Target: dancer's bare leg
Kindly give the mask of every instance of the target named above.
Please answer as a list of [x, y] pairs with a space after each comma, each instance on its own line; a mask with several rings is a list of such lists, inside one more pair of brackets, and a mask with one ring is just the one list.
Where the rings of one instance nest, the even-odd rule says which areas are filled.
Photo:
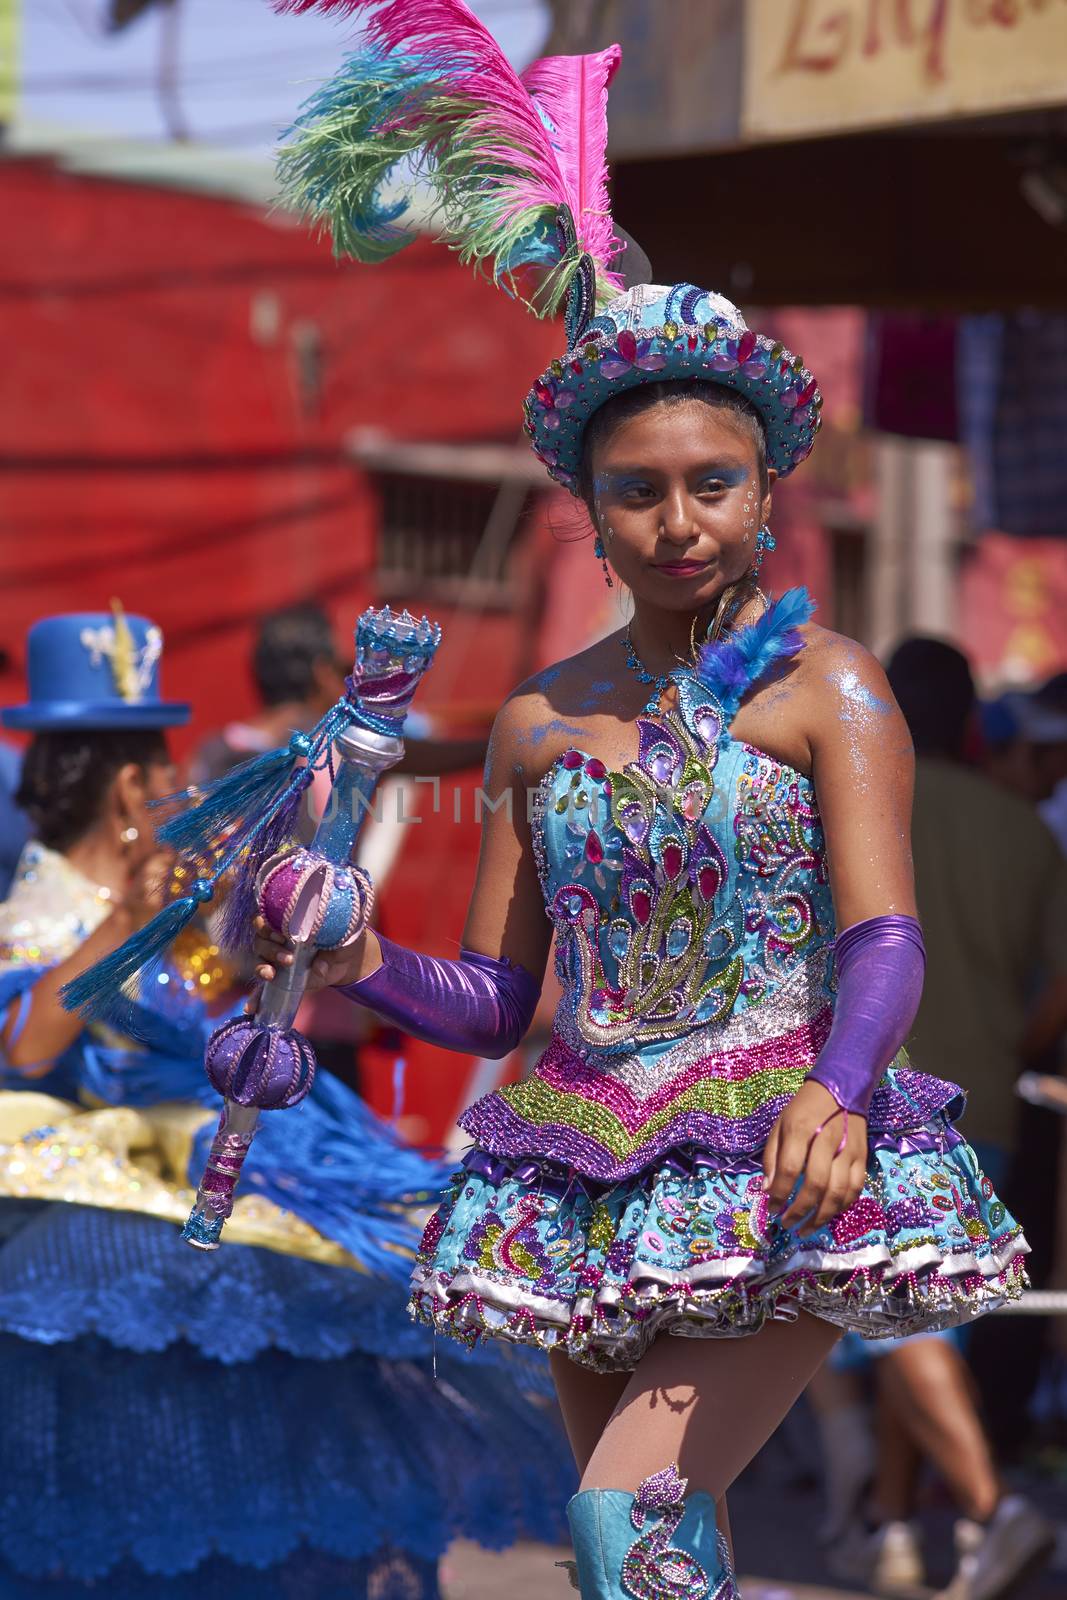
[[602, 1374], [580, 1366], [554, 1350], [550, 1355], [550, 1367], [569, 1442], [580, 1474], [584, 1474], [590, 1458], [631, 1377], [628, 1371]]
[[784, 1418], [836, 1341], [839, 1332], [831, 1326], [802, 1312], [794, 1322], [772, 1322], [756, 1334], [732, 1338], [701, 1339], [661, 1336], [637, 1365], [584, 1471], [581, 1489], [605, 1488], [635, 1492], [645, 1478], [675, 1460], [692, 1490], [703, 1489], [718, 1501]]
[[[550, 1366], [569, 1441], [580, 1473], [584, 1475], [591, 1457], [631, 1380], [630, 1372], [599, 1374], [578, 1365], [558, 1352], [551, 1352]], [[733, 1557], [733, 1545], [726, 1499], [719, 1496], [716, 1507], [716, 1524], [727, 1540]]]

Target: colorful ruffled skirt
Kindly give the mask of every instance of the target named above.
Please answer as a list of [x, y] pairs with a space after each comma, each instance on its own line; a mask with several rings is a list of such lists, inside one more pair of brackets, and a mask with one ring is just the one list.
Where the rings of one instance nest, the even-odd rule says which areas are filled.
[[958, 1087], [899, 1066], [887, 1071], [869, 1116], [870, 1158], [864, 1191], [848, 1209], [806, 1240], [770, 1217], [762, 1186], [761, 1139], [730, 1138], [717, 1148], [711, 1122], [692, 1112], [676, 1131], [691, 1130], [641, 1169], [604, 1180], [552, 1160], [545, 1150], [565, 1130], [542, 1123], [524, 1155], [517, 1109], [536, 1100], [544, 1085], [518, 1086], [508, 1101], [490, 1097], [468, 1112], [464, 1125], [481, 1137], [454, 1178], [450, 1194], [426, 1227], [413, 1280], [413, 1316], [469, 1344], [486, 1334], [557, 1350], [595, 1371], [630, 1370], [660, 1332], [695, 1337], [738, 1336], [803, 1310], [869, 1339], [947, 1327], [994, 1308], [1023, 1290], [1026, 1241], [954, 1125], [965, 1099]]

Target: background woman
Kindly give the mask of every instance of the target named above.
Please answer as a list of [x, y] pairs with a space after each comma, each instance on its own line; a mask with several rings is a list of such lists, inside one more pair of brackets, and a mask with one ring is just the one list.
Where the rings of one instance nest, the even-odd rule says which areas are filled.
[[168, 896], [173, 864], [154, 849], [151, 804], [176, 786], [163, 729], [186, 719], [189, 708], [160, 700], [157, 673], [163, 638], [146, 619], [115, 614], [49, 617], [30, 631], [28, 703], [4, 713], [8, 725], [34, 732], [23, 766], [21, 801], [36, 829], [0, 918], [0, 1467], [0, 1588], [5, 1596], [75, 1600], [105, 1585], [122, 1600], [181, 1600], [436, 1596], [437, 1558], [457, 1534], [500, 1545], [527, 1531], [553, 1537], [570, 1471], [553, 1416], [516, 1363], [493, 1361], [473, 1392], [471, 1359], [442, 1350], [435, 1384], [429, 1336], [408, 1328], [403, 1310], [414, 1243], [410, 1204], [439, 1184], [438, 1168], [399, 1145], [351, 1092], [323, 1072], [300, 1111], [264, 1119], [223, 1249], [205, 1256], [178, 1239], [219, 1109], [202, 1067], [209, 1024], [203, 996], [219, 998], [222, 968], [204, 933], [187, 930], [142, 986], [137, 1032], [153, 1039], [145, 1048], [69, 1015], [57, 1001], [59, 987], [146, 922]]

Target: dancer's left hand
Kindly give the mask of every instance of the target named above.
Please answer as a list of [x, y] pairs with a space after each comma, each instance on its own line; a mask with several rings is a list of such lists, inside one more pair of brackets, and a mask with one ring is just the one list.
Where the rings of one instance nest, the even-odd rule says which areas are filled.
[[845, 1114], [822, 1084], [807, 1080], [777, 1119], [766, 1141], [763, 1162], [771, 1213], [782, 1226], [796, 1229], [802, 1238], [808, 1238], [859, 1198], [867, 1175], [867, 1119], [853, 1112], [848, 1114], [847, 1132], [844, 1125]]

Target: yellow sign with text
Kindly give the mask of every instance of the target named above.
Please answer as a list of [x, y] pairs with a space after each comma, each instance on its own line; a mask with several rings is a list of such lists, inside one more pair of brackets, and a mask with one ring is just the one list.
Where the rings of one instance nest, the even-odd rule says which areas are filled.
[[746, 0], [743, 135], [754, 139], [824, 133], [1034, 106], [1067, 104], [1067, 0]]

